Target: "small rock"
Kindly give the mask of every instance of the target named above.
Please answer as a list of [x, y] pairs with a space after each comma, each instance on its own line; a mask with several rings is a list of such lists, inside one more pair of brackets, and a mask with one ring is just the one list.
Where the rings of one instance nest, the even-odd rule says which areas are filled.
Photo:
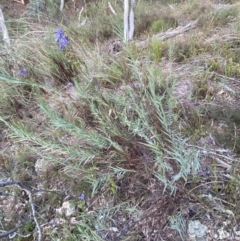
[[199, 220], [194, 220], [196, 221], [191, 221], [189, 222], [188, 231], [189, 236], [192, 241], [207, 241], [208, 239], [206, 234], [207, 230], [207, 228], [206, 226], [201, 224]]
[[110, 227], [109, 230], [113, 232], [118, 232], [119, 231], [118, 228], [114, 227]]
[[75, 205], [74, 205], [69, 201], [65, 201], [67, 202], [63, 202], [62, 207], [57, 209], [56, 208], [56, 213], [62, 216], [65, 215], [67, 217], [71, 216], [75, 213], [76, 209], [75, 210]]
[[230, 237], [230, 234], [226, 231], [222, 228], [224, 227], [221, 228], [217, 230], [218, 234], [218, 238], [219, 240], [223, 240]]
[[50, 166], [48, 161], [44, 159], [38, 159], [35, 163], [35, 170], [37, 174], [40, 178], [44, 177], [46, 175], [49, 168], [49, 166]]
[[79, 221], [75, 218], [77, 217], [71, 217], [70, 222], [70, 224], [75, 225], [79, 224]]

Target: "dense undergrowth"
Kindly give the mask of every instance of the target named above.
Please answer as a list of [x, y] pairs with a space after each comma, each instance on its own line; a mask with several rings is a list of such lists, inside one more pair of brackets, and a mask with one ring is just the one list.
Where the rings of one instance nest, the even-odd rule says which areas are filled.
[[[228, 227], [224, 226], [229, 234], [229, 240], [236, 235], [240, 218], [239, 207], [239, 165], [240, 139], [239, 78], [240, 74], [239, 47], [239, 27], [240, 5], [235, 1], [222, 2], [223, 6], [213, 1], [151, 1], [139, 1], [136, 10], [136, 23], [135, 40], [123, 45], [122, 22], [122, 1], [113, 1], [112, 5], [116, 12], [116, 17], [109, 9], [106, 1], [89, 1], [80, 15], [80, 8], [74, 10], [72, 1], [67, 2], [62, 14], [52, 1], [46, 1], [45, 8], [32, 1], [27, 7], [27, 15], [6, 17], [6, 21], [11, 40], [11, 48], [2, 48], [0, 58], [0, 134], [0, 180], [18, 180], [22, 185], [3, 187], [0, 193], [1, 229], [6, 231], [20, 225], [18, 232], [14, 232], [14, 240], [38, 240], [39, 234], [26, 190], [31, 190], [37, 219], [41, 228], [43, 240], [188, 240], [188, 222], [198, 219], [210, 228], [210, 220], [219, 228], [228, 219]], [[198, 20], [196, 28], [165, 40], [152, 39], [141, 49], [137, 47], [138, 40], [150, 38], [154, 34], [184, 25], [193, 20]], [[60, 209], [65, 202], [75, 209], [70, 216], [66, 214], [67, 208]], [[121, 45], [113, 48], [115, 41]]]

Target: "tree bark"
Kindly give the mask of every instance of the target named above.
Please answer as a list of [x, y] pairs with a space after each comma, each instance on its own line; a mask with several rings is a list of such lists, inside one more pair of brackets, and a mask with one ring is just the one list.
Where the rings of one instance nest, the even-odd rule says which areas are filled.
[[135, 4], [135, 0], [131, 0], [130, 14], [129, 17], [129, 39], [130, 41], [133, 37], [134, 31], [134, 14]]
[[129, 0], [124, 0], [124, 41], [127, 42], [129, 38], [128, 33], [129, 35], [129, 26], [128, 22], [129, 10]]
[[127, 42], [133, 38], [134, 30], [134, 14], [135, 4], [135, 0], [124, 0], [124, 41]]
[[10, 46], [10, 39], [9, 37], [7, 28], [5, 24], [4, 16], [3, 14], [1, 4], [0, 7], [0, 27], [2, 31], [3, 37], [4, 42], [6, 43], [9, 48]]

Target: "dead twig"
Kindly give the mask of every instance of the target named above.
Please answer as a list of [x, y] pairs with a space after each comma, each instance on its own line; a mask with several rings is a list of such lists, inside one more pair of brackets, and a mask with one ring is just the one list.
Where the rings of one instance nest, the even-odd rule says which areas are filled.
[[117, 16], [117, 14], [115, 10], [113, 8], [110, 2], [108, 2], [108, 6], [112, 13], [116, 16]]
[[[36, 226], [38, 233], [38, 241], [41, 241], [42, 239], [42, 231], [36, 216], [36, 211], [34, 205], [32, 194], [32, 193], [31, 189], [23, 185], [20, 181], [15, 180], [11, 180], [9, 181], [0, 181], [0, 187], [3, 187], [12, 185], [16, 185], [26, 192], [26, 195], [27, 193], [29, 199], [29, 203], [31, 207], [33, 219], [36, 225]], [[19, 226], [15, 228], [2, 234], [5, 237], [15, 232], [16, 232], [19, 227]], [[1, 239], [1, 235], [0, 237]]]
[[[0, 230], [1, 233], [2, 231], [2, 234], [0, 234], [0, 240], [1, 238], [5, 238], [7, 237], [11, 238], [15, 237], [16, 234], [21, 237], [26, 237], [30, 235], [22, 235], [18, 233], [17, 234], [17, 230], [21, 227], [26, 223], [30, 220], [28, 220], [24, 222], [15, 227], [8, 231], [4, 231]], [[12, 236], [9, 235], [13, 234], [12, 235]]]
[[36, 217], [36, 212], [33, 201], [32, 194], [28, 189], [21, 188], [27, 193], [27, 194], [29, 198], [29, 202], [32, 210], [32, 215], [38, 231], [38, 241], [41, 241], [42, 239], [42, 233], [41, 228]]
[[23, 225], [20, 225], [8, 231], [6, 231], [1, 234], [0, 235], [0, 239], [3, 238], [7, 237], [12, 234], [16, 232], [18, 229], [18, 228], [22, 226]]

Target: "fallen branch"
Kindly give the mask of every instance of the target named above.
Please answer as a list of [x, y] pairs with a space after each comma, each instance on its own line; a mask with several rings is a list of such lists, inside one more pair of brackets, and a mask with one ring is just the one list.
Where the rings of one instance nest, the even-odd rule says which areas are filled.
[[188, 31], [196, 27], [198, 22], [198, 20], [194, 20], [196, 21], [193, 21], [184, 26], [180, 26], [175, 29], [170, 29], [164, 32], [162, 32], [158, 34], [154, 35], [149, 39], [141, 41], [136, 43], [137, 48], [143, 48], [147, 47], [147, 46], [152, 39], [162, 40], [166, 40], [167, 39], [172, 38], [178, 35]]
[[27, 189], [22, 188], [27, 194], [29, 198], [29, 202], [32, 210], [32, 215], [38, 231], [38, 241], [41, 241], [42, 239], [42, 235], [41, 228], [36, 217], [36, 213], [34, 205], [31, 191], [30, 191]]
[[13, 180], [9, 181], [0, 181], [0, 187], [3, 187], [11, 185], [18, 185], [21, 183], [18, 181]]
[[18, 226], [8, 231], [6, 231], [1, 234], [0, 235], [0, 239], [3, 238], [7, 237], [12, 234], [16, 232], [17, 231], [20, 226], [21, 228], [21, 225]]

